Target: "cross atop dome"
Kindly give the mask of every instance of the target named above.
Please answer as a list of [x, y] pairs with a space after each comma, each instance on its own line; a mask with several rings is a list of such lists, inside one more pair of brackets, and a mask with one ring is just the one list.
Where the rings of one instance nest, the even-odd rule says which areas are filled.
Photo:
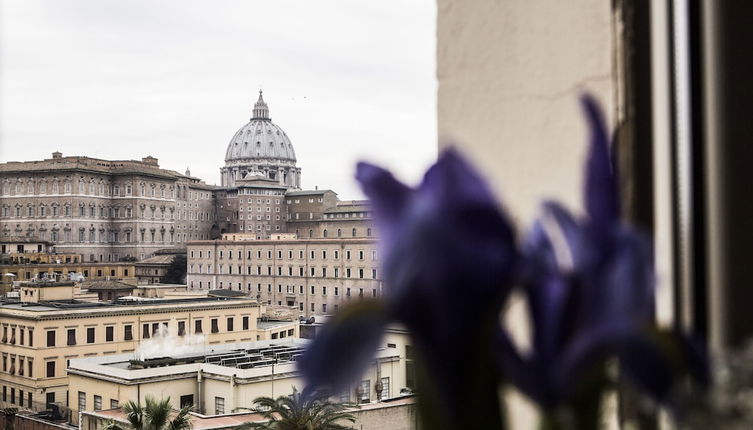
[[259, 97], [257, 101], [254, 106], [253, 113], [251, 120], [270, 120], [268, 107], [262, 96], [262, 91], [260, 88], [259, 93]]

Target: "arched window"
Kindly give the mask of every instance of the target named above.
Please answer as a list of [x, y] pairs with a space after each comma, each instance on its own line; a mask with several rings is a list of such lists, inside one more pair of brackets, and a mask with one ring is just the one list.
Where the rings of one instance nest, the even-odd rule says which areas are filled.
[[342, 233], [341, 229], [337, 229], [337, 237], [341, 237]]
[[327, 229], [324, 229], [323, 232], [323, 237], [326, 238], [328, 237], [328, 234]]
[[313, 236], [313, 231], [311, 228], [309, 231], [309, 237], [312, 238]]
[[352, 237], [356, 237], [357, 233], [357, 229], [355, 228], [353, 228], [352, 231]]
[[372, 234], [372, 232], [371, 228], [367, 228], [367, 235], [369, 238]]

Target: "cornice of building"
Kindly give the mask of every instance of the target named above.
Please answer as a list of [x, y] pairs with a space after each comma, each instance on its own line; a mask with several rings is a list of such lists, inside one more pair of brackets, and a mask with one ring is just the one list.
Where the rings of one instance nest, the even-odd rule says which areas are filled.
[[183, 311], [194, 311], [248, 308], [256, 308], [260, 306], [254, 299], [243, 299], [231, 298], [192, 304], [160, 303], [120, 306], [116, 305], [110, 308], [93, 310], [67, 309], [43, 310], [38, 311], [12, 308], [12, 309], [0, 307], [0, 317], [37, 321], [64, 320], [82, 319], [109, 316], [122, 316], [173, 313]]

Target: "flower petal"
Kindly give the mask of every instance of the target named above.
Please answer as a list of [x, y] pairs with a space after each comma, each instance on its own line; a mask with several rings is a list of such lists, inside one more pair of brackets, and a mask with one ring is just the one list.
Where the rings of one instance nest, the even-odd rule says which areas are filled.
[[450, 206], [474, 204], [485, 206], [497, 207], [496, 199], [485, 181], [477, 171], [454, 148], [449, 148], [442, 153], [437, 161], [426, 173], [418, 191], [426, 201]]
[[580, 99], [588, 122], [590, 131], [590, 147], [586, 167], [585, 190], [585, 208], [593, 223], [602, 224], [618, 222], [620, 215], [618, 185], [616, 172], [610, 156], [610, 141], [603, 115], [595, 99], [589, 95], [585, 95]]
[[348, 388], [359, 380], [373, 357], [382, 336], [383, 330], [387, 322], [386, 312], [382, 304], [376, 301], [362, 301], [345, 307], [330, 320], [307, 348], [302, 357], [297, 364], [306, 385], [306, 393], [311, 394], [323, 389], [336, 393]]
[[[592, 313], [592, 317], [601, 321], [615, 321], [625, 324], [640, 324], [653, 320], [654, 310], [654, 281], [653, 258], [647, 239], [631, 229], [621, 227], [611, 232], [611, 257], [605, 262], [600, 276], [594, 279], [596, 283], [589, 291], [587, 306], [597, 312]], [[598, 320], [592, 323], [599, 324]]]
[[501, 327], [497, 332], [494, 341], [494, 347], [493, 351], [500, 374], [505, 380], [510, 382], [522, 392], [544, 407], [551, 406], [555, 403], [547, 386], [547, 378], [537, 369], [533, 367], [534, 362], [530, 359], [525, 359], [518, 353], [509, 336]]
[[397, 222], [401, 218], [413, 191], [408, 187], [394, 178], [390, 172], [384, 169], [365, 162], [361, 162], [357, 164], [356, 173], [356, 178], [361, 185], [379, 219], [388, 223]]

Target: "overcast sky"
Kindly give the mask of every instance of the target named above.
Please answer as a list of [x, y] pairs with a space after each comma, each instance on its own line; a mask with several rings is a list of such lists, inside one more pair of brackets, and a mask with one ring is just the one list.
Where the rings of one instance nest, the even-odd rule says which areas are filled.
[[247, 122], [261, 86], [273, 121], [286, 131], [295, 148], [305, 188], [332, 188], [344, 199], [362, 197], [352, 179], [354, 162], [364, 158], [388, 165], [407, 181], [415, 181], [436, 156], [435, 2], [431, 0], [251, 1], [128, 1], [0, 0], [0, 161], [49, 159], [53, 151], [110, 159], [139, 159], [148, 154], [158, 158], [161, 167], [183, 172], [188, 165], [193, 175], [217, 185], [227, 145], [236, 130]]

